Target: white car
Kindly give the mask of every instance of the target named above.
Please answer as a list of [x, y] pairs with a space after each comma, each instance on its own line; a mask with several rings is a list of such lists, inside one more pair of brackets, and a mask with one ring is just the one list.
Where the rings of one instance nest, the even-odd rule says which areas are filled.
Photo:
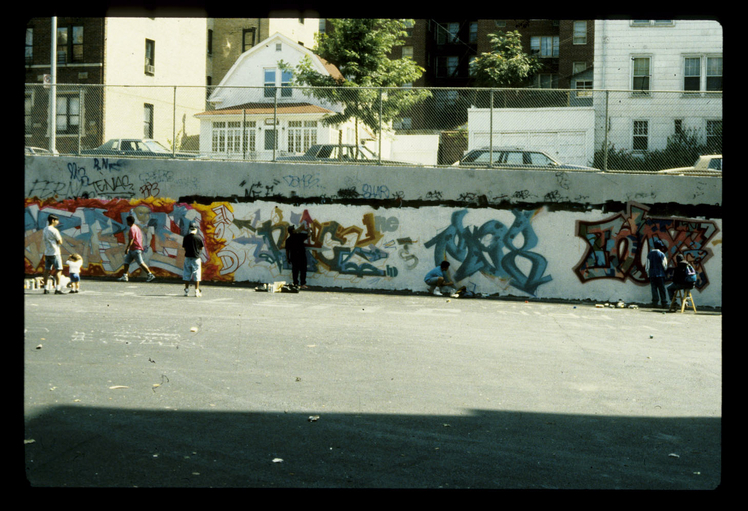
[[693, 166], [669, 169], [659, 171], [659, 173], [668, 174], [717, 174], [721, 175], [722, 169], [722, 154], [717, 155], [703, 155], [699, 157]]

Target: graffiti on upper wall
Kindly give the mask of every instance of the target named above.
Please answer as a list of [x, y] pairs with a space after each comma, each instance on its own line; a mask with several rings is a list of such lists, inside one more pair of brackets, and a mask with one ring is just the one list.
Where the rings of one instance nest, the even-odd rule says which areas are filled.
[[625, 213], [619, 213], [601, 221], [576, 221], [576, 235], [584, 239], [588, 244], [586, 253], [574, 269], [575, 274], [583, 283], [595, 279], [609, 278], [624, 281], [629, 279], [638, 284], [644, 285], [649, 283], [646, 268], [646, 256], [655, 238], [661, 240], [667, 248], [666, 257], [672, 262], [677, 254], [682, 254], [686, 260], [692, 264], [698, 273], [697, 289], [703, 289], [710, 283], [704, 265], [713, 255], [708, 244], [720, 230], [714, 221], [677, 218], [657, 218], [649, 215], [649, 208], [634, 202], [630, 202]]
[[[537, 246], [538, 238], [531, 224], [531, 220], [541, 210], [529, 211], [512, 210], [514, 217], [512, 224], [508, 227], [499, 220], [490, 220], [477, 227], [467, 227], [463, 225], [463, 220], [468, 211], [464, 209], [452, 213], [450, 225], [436, 236], [425, 243], [426, 248], [434, 247], [434, 262], [437, 266], [441, 261], [450, 259], [461, 263], [453, 274], [455, 281], [460, 282], [478, 272], [484, 275], [508, 280], [510, 285], [534, 296], [539, 286], [552, 280], [551, 275], [544, 275], [547, 265], [546, 259], [541, 254], [531, 251]], [[530, 267], [525, 273], [521, 268], [520, 259], [526, 260]], [[522, 240], [521, 245], [517, 246], [517, 240]]]

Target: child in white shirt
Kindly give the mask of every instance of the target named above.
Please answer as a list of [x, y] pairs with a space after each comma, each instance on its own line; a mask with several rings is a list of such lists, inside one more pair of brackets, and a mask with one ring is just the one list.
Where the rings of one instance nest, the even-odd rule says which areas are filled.
[[71, 254], [66, 262], [69, 268], [69, 273], [71, 289], [70, 293], [79, 293], [80, 277], [80, 270], [83, 263], [82, 257], [76, 253]]

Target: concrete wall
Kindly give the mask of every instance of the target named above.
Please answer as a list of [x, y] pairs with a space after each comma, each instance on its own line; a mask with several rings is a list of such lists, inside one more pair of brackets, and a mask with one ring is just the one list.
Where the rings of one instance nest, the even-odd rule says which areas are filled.
[[182, 257], [181, 240], [189, 223], [199, 219], [206, 246], [203, 270], [205, 280], [258, 283], [292, 279], [283, 248], [288, 226], [304, 222], [312, 227], [309, 254], [309, 285], [322, 287], [425, 291], [424, 274], [443, 259], [450, 260], [455, 278], [473, 293], [514, 297], [649, 303], [650, 293], [644, 267], [649, 238], [658, 237], [669, 247], [669, 258], [680, 252], [693, 260], [700, 275], [696, 305], [721, 306], [722, 268], [722, 180], [718, 178], [612, 173], [477, 170], [454, 168], [408, 168], [195, 161], [113, 160], [77, 157], [26, 157], [25, 166], [25, 272], [40, 272], [43, 249], [40, 233], [52, 211], [60, 217], [66, 252], [76, 250], [84, 256], [84, 274], [113, 276], [122, 271], [125, 217], [132, 213], [146, 230], [149, 246], [147, 261], [159, 277], [181, 279]]

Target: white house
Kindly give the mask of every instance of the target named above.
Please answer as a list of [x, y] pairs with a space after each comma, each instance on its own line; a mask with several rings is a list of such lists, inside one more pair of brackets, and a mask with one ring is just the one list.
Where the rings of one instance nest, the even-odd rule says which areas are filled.
[[[327, 126], [322, 123], [323, 117], [342, 110], [341, 106], [324, 102], [304, 93], [304, 89], [291, 87], [293, 70], [307, 55], [318, 72], [341, 76], [336, 67], [324, 61], [310, 50], [280, 33], [275, 33], [240, 56], [207, 100], [216, 108], [196, 115], [200, 122], [200, 154], [247, 159], [269, 160], [276, 156], [291, 154], [303, 154], [312, 144], [335, 143], [355, 143], [355, 130], [352, 122], [341, 126]], [[359, 139], [372, 137], [371, 133], [360, 130]], [[281, 63], [285, 64], [286, 70], [282, 69]]]
[[663, 149], [669, 136], [689, 129], [706, 142], [710, 136], [721, 136], [722, 124], [722, 92], [723, 32], [720, 23], [710, 20], [617, 20], [595, 20], [594, 89], [607, 91], [607, 95], [595, 93], [596, 122], [596, 148], [601, 148], [606, 141], [615, 148], [639, 152]]

